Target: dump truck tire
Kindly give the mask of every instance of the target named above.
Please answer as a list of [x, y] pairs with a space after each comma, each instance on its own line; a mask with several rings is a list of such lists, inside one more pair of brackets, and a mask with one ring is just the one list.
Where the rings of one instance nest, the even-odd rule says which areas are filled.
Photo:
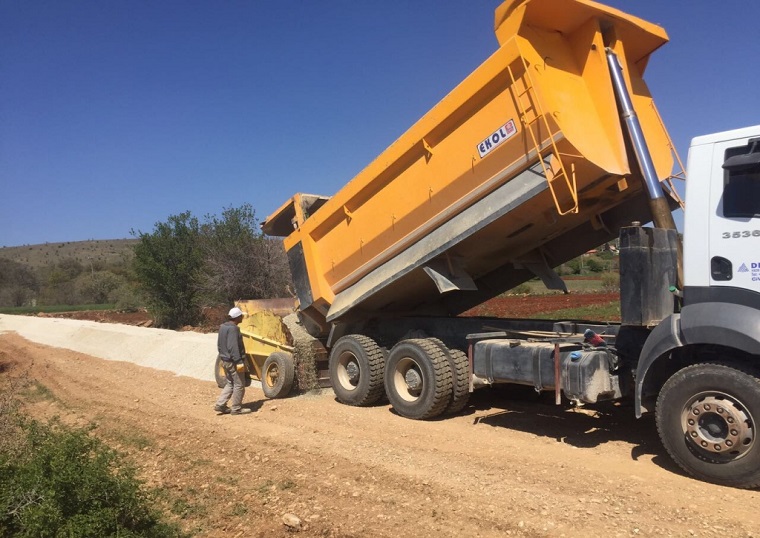
[[291, 354], [284, 352], [274, 352], [267, 357], [262, 368], [262, 374], [261, 383], [264, 394], [269, 398], [273, 399], [286, 397], [290, 392], [292, 388], [295, 374], [294, 360]]
[[449, 414], [455, 414], [461, 412], [467, 405], [470, 395], [468, 370], [469, 372], [469, 360], [466, 354], [460, 350], [456, 349], [452, 349], [450, 362], [452, 373], [452, 399], [445, 412]]
[[331, 384], [337, 399], [344, 404], [355, 406], [367, 406], [376, 403], [384, 394], [383, 378], [385, 363], [385, 353], [372, 338], [361, 335], [346, 335], [339, 339], [331, 350], [329, 360], [329, 375]]
[[451, 398], [444, 412], [447, 414], [455, 414], [461, 411], [468, 403], [470, 394], [469, 389], [469, 380], [468, 375], [469, 363], [467, 355], [463, 352], [457, 349], [449, 349], [441, 340], [434, 338], [428, 339], [442, 350], [448, 361], [452, 378], [452, 389]]
[[226, 384], [226, 376], [225, 372], [221, 358], [218, 355], [215, 362], [214, 370], [214, 374], [215, 380], [219, 388], [224, 388]]
[[689, 366], [678, 371], [665, 383], [658, 397], [656, 409], [656, 422], [661, 441], [675, 462], [690, 475], [702, 480], [731, 487], [750, 488], [760, 486], [760, 441], [757, 437], [760, 417], [760, 381], [756, 373], [742, 365], [705, 363]]
[[452, 390], [451, 370], [447, 359], [440, 347], [428, 339], [412, 339], [400, 342], [391, 349], [386, 366], [385, 377], [386, 392], [391, 405], [398, 414], [407, 418], [420, 420], [432, 418], [441, 414], [450, 403]]

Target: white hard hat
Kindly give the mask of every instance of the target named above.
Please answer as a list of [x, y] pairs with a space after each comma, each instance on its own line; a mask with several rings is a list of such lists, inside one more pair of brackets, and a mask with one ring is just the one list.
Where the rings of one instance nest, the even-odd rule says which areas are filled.
[[243, 312], [240, 308], [236, 307], [234, 307], [229, 311], [228, 315], [230, 319], [235, 319], [239, 317], [243, 316]]

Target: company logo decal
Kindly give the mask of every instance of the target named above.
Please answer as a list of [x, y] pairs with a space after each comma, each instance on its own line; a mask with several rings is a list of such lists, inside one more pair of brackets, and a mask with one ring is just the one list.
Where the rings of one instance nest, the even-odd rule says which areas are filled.
[[742, 263], [738, 270], [739, 273], [749, 272], [749, 268], [748, 270], [746, 263]]
[[514, 120], [509, 120], [508, 122], [501, 126], [487, 138], [478, 144], [477, 148], [481, 159], [497, 147], [517, 133], [517, 131]]

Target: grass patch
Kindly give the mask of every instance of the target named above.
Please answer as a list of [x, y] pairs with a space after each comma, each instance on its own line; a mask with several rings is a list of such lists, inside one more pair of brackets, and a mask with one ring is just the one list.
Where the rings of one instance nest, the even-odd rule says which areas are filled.
[[186, 462], [188, 467], [188, 468], [203, 467], [208, 466], [213, 464], [212, 460], [202, 458], [198, 458], [191, 461]]
[[121, 431], [113, 432], [111, 435], [114, 440], [125, 446], [132, 447], [141, 450], [155, 445], [155, 442], [138, 431], [131, 430], [129, 431]]
[[38, 381], [34, 380], [29, 387], [26, 388], [23, 392], [28, 402], [35, 403], [42, 401], [58, 401], [58, 399], [50, 389]]
[[548, 312], [538, 313], [530, 317], [538, 319], [551, 319], [555, 320], [572, 319], [606, 321], [620, 320], [621, 315], [619, 302], [612, 301], [606, 304], [564, 309]]
[[227, 476], [217, 476], [215, 479], [217, 483], [226, 485], [231, 486], [237, 486], [240, 482], [239, 478]]
[[205, 506], [201, 504], [191, 502], [184, 498], [176, 498], [171, 504], [170, 511], [175, 515], [182, 519], [186, 519], [190, 518], [195, 519], [201, 518], [207, 516], [208, 512]]
[[263, 496], [267, 496], [272, 491], [275, 484], [272, 480], [267, 479], [267, 480], [260, 484], [257, 489], [258, 493]]
[[279, 483], [269, 479], [268, 479], [263, 482], [257, 487], [257, 491], [261, 496], [266, 497], [273, 492], [278, 490], [281, 491], [285, 491], [296, 488], [297, 484], [293, 480], [286, 479], [280, 482]]
[[241, 517], [245, 516], [248, 512], [248, 508], [245, 504], [241, 503], [237, 503], [233, 506], [231, 515], [235, 517]]
[[115, 309], [115, 304], [107, 304], [66, 305], [33, 306], [13, 307], [0, 307], [0, 314], [19, 315], [25, 315], [43, 313], [77, 312], [84, 311], [111, 310]]
[[[575, 279], [562, 277], [569, 292], [574, 293], [595, 293], [603, 291], [603, 282], [601, 276], [597, 279]], [[531, 280], [520, 285], [515, 290], [517, 291], [510, 290], [507, 294], [533, 294], [537, 295], [557, 292], [553, 290], [548, 290], [541, 280]]]

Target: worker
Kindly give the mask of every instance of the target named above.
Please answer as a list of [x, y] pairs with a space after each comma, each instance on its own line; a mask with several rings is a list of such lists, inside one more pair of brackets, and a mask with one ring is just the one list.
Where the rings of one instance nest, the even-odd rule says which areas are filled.
[[[251, 409], [241, 407], [245, 389], [245, 366], [243, 360], [244, 347], [240, 330], [238, 326], [243, 321], [243, 313], [241, 309], [234, 307], [228, 312], [228, 320], [220, 326], [218, 337], [218, 352], [225, 371], [226, 383], [219, 396], [214, 407], [215, 411], [222, 414], [238, 415], [250, 413]], [[231, 398], [231, 407], [226, 406]]]

